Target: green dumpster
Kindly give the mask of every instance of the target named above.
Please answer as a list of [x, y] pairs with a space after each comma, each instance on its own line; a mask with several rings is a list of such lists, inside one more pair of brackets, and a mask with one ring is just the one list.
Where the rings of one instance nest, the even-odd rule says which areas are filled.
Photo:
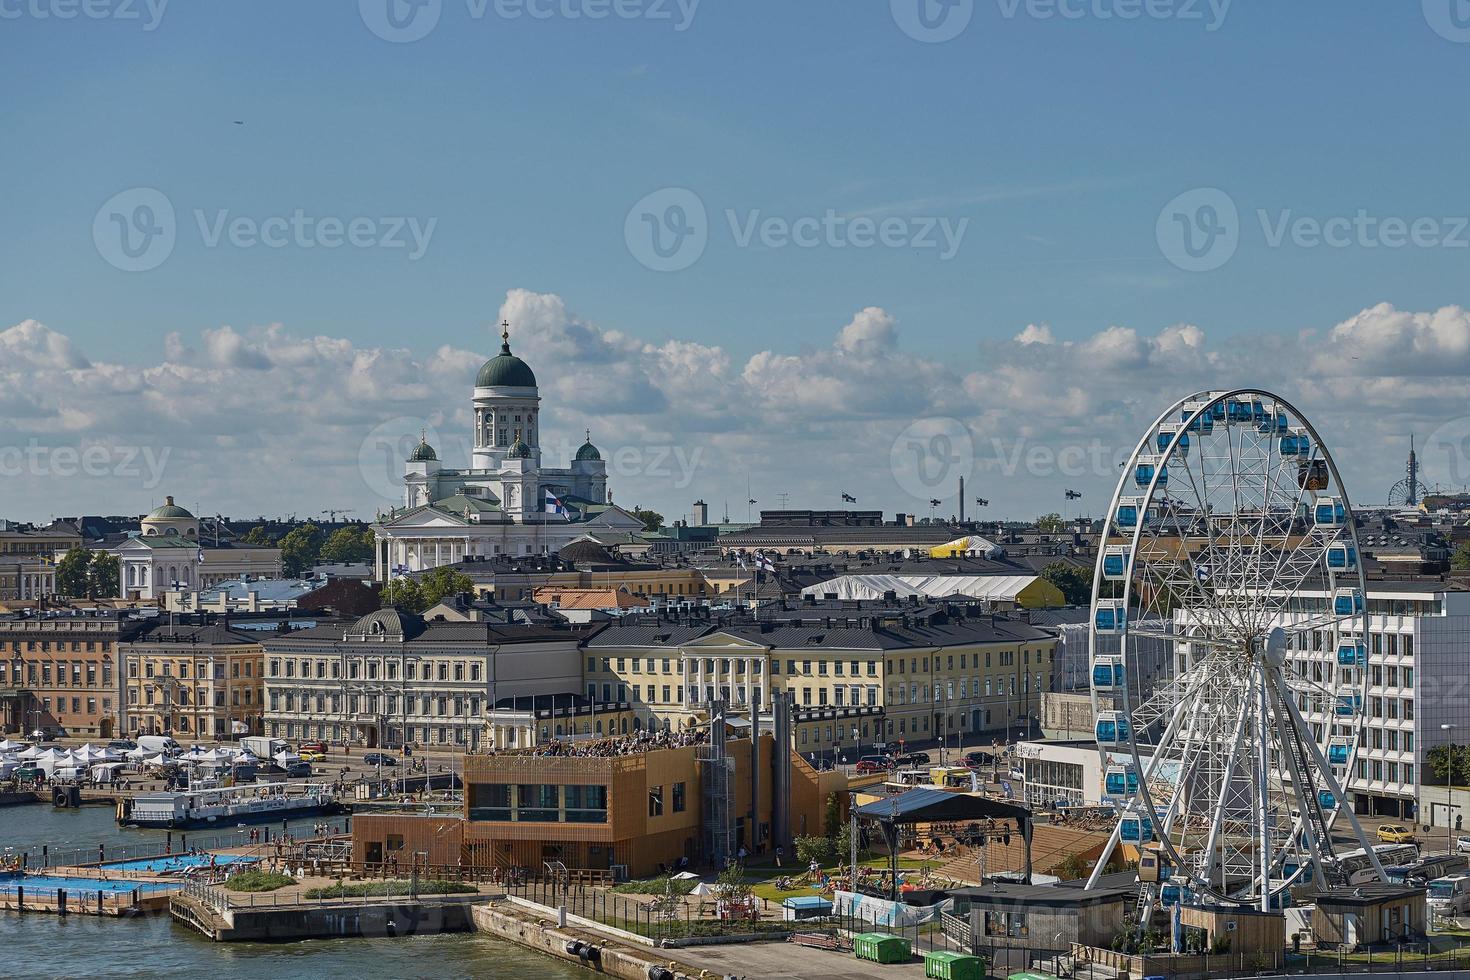
[[936, 978], [936, 980], [985, 980], [984, 960], [976, 956], [949, 951], [931, 950], [923, 953], [926, 978]]
[[883, 933], [871, 932], [855, 935], [853, 939], [854, 954], [858, 958], [883, 964], [904, 963], [912, 958], [911, 945], [908, 939]]

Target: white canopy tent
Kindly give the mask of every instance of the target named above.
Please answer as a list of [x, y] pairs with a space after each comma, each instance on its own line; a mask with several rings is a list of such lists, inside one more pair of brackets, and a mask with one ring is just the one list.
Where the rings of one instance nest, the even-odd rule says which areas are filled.
[[933, 599], [956, 596], [988, 601], [1013, 603], [1018, 601], [1021, 592], [1034, 584], [1039, 577], [1034, 575], [916, 575], [855, 574], [842, 576], [803, 589], [803, 594], [821, 597], [835, 592], [839, 599], [874, 600], [882, 599], [887, 592], [894, 592], [900, 600], [914, 594]]

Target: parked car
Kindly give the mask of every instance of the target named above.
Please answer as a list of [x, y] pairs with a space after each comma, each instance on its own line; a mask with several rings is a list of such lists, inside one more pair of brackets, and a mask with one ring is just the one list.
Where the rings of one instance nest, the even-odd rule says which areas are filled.
[[920, 765], [928, 765], [932, 762], [929, 753], [922, 751], [916, 751], [898, 757], [895, 761], [898, 766], [903, 767], [912, 767]]
[[1457, 852], [1464, 853], [1470, 853], [1470, 836], [1459, 836], [1456, 840], [1456, 844], [1455, 848]]
[[1402, 825], [1392, 825], [1384, 824], [1377, 828], [1377, 840], [1384, 843], [1415, 843], [1415, 837], [1412, 831]]
[[288, 778], [296, 779], [309, 778], [312, 774], [313, 770], [309, 761], [298, 761], [288, 764], [285, 768], [285, 773]]
[[117, 751], [126, 752], [134, 750], [138, 747], [136, 742], [128, 739], [112, 739], [107, 744], [107, 748]]
[[308, 763], [326, 761], [326, 752], [313, 749], [302, 748], [298, 753], [300, 760]]
[[368, 752], [363, 757], [363, 764], [371, 766], [377, 766], [379, 765], [387, 767], [398, 765], [398, 758], [384, 753], [374, 752]]
[[298, 754], [304, 758], [307, 753], [316, 753], [325, 756], [327, 752], [327, 747], [325, 743], [321, 741], [305, 741], [298, 744]]
[[865, 774], [883, 772], [887, 771], [887, 766], [868, 758], [864, 758], [859, 760], [855, 767], [856, 774]]

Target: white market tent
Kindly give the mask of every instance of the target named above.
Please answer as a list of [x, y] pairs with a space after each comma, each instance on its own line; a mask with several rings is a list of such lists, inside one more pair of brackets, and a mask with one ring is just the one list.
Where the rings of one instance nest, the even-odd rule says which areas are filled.
[[27, 747], [26, 743], [13, 741], [8, 739], [4, 739], [0, 741], [0, 753], [17, 752]]
[[1023, 592], [1041, 580], [1035, 575], [919, 575], [854, 574], [841, 576], [803, 589], [803, 594], [820, 597], [835, 592], [839, 599], [880, 600], [888, 592], [894, 592], [901, 600], [913, 594], [930, 598], [941, 598], [955, 596], [995, 602], [1018, 603]]
[[930, 549], [930, 556], [936, 558], [974, 557], [989, 558], [999, 557], [1005, 555], [1005, 549], [994, 542], [977, 535], [967, 535]]

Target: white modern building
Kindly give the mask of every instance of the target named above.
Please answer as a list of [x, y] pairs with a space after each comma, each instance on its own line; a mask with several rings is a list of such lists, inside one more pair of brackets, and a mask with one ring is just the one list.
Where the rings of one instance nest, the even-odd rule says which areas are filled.
[[199, 591], [225, 581], [262, 578], [275, 579], [282, 575], [283, 568], [280, 548], [248, 545], [231, 542], [215, 543], [201, 536], [199, 519], [168, 496], [165, 503], [141, 519], [139, 533], [119, 543], [113, 550], [120, 562], [119, 581], [120, 597], [130, 599], [158, 599], [170, 590]]

